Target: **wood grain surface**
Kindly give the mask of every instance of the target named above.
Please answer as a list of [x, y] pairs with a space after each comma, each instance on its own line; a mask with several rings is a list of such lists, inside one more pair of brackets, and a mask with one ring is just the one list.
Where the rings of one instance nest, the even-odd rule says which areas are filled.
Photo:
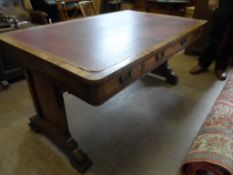
[[20, 49], [37, 56], [34, 61], [41, 61], [37, 59], [43, 59], [49, 64], [53, 64], [61, 68], [74, 73], [79, 76], [83, 76], [82, 71], [86, 72], [84, 78], [91, 80], [96, 80], [108, 76], [112, 69], [126, 66], [136, 60], [144, 57], [154, 52], [163, 45], [175, 40], [176, 39], [200, 26], [204, 22], [198, 20], [169, 16], [131, 11], [122, 11], [105, 15], [101, 15], [94, 17], [66, 22], [23, 30], [1, 36], [1, 40], [2, 40]]

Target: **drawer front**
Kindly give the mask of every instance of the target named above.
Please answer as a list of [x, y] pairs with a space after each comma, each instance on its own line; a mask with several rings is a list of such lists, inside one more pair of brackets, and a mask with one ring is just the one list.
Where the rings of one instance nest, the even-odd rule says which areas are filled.
[[154, 54], [152, 56], [146, 57], [134, 64], [127, 67], [126, 67], [108, 79], [106, 82], [99, 85], [96, 88], [95, 94], [98, 101], [104, 101], [112, 96], [131, 83], [139, 78], [155, 69], [166, 61], [172, 56], [176, 54], [178, 52], [183, 49], [194, 40], [198, 36], [200, 32], [199, 31], [195, 31], [190, 34], [181, 38], [178, 40], [165, 46], [160, 49]]
[[136, 65], [135, 65], [123, 70], [118, 74], [109, 79], [106, 83], [99, 87], [98, 91], [100, 98], [103, 98], [111, 96], [125, 87], [131, 83], [135, 80], [142, 76], [142, 67], [140, 63]]

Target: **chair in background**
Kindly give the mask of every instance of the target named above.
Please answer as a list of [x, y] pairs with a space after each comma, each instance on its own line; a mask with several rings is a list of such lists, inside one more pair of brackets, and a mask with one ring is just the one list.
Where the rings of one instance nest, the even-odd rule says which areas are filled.
[[[100, 12], [103, 13], [107, 13], [111, 12], [120, 11], [121, 9], [122, 4], [123, 2], [132, 1], [132, 0], [105, 0], [101, 0], [101, 7]], [[135, 1], [137, 0], [133, 0], [134, 1]]]
[[83, 16], [85, 17], [89, 16], [93, 16], [97, 14], [96, 11], [96, 10], [92, 2], [93, 1], [83, 1], [79, 2], [80, 9]]
[[[57, 8], [56, 0], [30, 0], [31, 4], [33, 8], [33, 10], [46, 12], [48, 14], [48, 18], [51, 19], [52, 22], [56, 22], [59, 21], [58, 15]], [[26, 0], [22, 0], [24, 1]]]
[[57, 0], [57, 7], [59, 12], [60, 20], [62, 20], [62, 21], [71, 19], [75, 18], [80, 17], [80, 13], [79, 2], [81, 0]]
[[30, 1], [26, 0], [1, 0], [0, 3], [0, 12], [6, 16], [13, 16], [19, 21], [31, 21], [32, 23], [43, 24], [47, 23], [47, 15], [45, 12], [41, 11], [33, 10], [31, 5]]
[[100, 14], [102, 9], [100, 8], [102, 8], [103, 0], [91, 0], [94, 7], [96, 11], [96, 14]]
[[[22, 0], [0, 0], [0, 34], [4, 32], [8, 32], [14, 30], [31, 27], [35, 25], [42, 24], [46, 24], [48, 23], [47, 18], [48, 20], [47, 15], [45, 12], [37, 11], [32, 10], [31, 6], [30, 1]], [[0, 87], [6, 88], [9, 86], [8, 81], [9, 81], [23, 77], [23, 73], [22, 69], [17, 66], [11, 59], [11, 55], [10, 57], [5, 50], [0, 46]]]

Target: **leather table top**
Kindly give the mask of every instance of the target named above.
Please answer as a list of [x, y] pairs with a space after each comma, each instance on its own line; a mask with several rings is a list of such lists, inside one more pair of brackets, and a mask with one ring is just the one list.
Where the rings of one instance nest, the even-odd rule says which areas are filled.
[[200, 21], [193, 19], [178, 17], [131, 11], [122, 11], [120, 12], [112, 13], [86, 18], [49, 25], [26, 29], [8, 34], [5, 41], [24, 49], [27, 48], [26, 51], [34, 54], [38, 54], [40, 58], [61, 67], [62, 64], [67, 64], [84, 71], [93, 72], [100, 72], [110, 68], [122, 62], [129, 63], [141, 57], [151, 53], [157, 45], [185, 34], [194, 27], [200, 27]]

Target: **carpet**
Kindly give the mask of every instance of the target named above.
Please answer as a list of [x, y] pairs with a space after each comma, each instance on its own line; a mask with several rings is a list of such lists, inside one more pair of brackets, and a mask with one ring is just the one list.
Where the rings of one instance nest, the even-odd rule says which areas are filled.
[[233, 75], [231, 75], [225, 85], [208, 115], [189, 150], [186, 155], [181, 167], [181, 175], [199, 175], [202, 171], [215, 175], [233, 175]]

